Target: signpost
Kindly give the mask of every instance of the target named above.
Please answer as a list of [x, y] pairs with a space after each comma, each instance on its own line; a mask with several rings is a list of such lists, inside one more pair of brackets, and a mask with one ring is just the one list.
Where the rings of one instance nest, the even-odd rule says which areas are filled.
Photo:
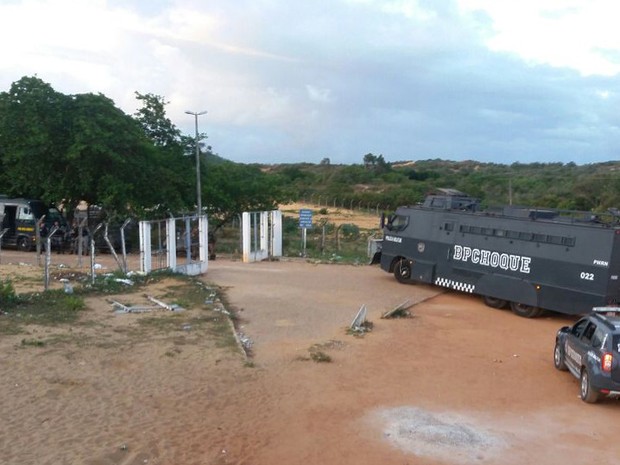
[[312, 210], [308, 209], [300, 209], [299, 214], [299, 226], [302, 230], [302, 256], [306, 256], [307, 229], [312, 228]]

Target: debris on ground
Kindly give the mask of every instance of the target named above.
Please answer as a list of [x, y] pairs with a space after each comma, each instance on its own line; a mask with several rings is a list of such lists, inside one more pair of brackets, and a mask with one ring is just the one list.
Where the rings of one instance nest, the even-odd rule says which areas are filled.
[[146, 296], [148, 300], [165, 309], [171, 311], [183, 311], [186, 310], [182, 307], [176, 304], [167, 304], [151, 296]]
[[162, 309], [177, 312], [184, 311], [184, 308], [176, 304], [167, 304], [151, 296], [143, 295], [150, 301], [156, 305], [126, 305], [114, 300], [109, 301], [115, 309], [115, 313], [119, 314], [134, 313], [144, 313]]
[[63, 283], [64, 288], [64, 292], [67, 294], [73, 294], [73, 287], [69, 281], [69, 280], [65, 278], [61, 278], [59, 281]]
[[366, 305], [362, 305], [354, 318], [347, 331], [348, 334], [358, 335], [362, 335], [372, 330], [373, 326], [372, 322], [366, 320], [367, 314], [367, 310]]
[[388, 311], [384, 313], [381, 317], [382, 319], [399, 318], [411, 318], [412, 316], [408, 309], [412, 307], [414, 304], [410, 302], [409, 298], [395, 307]]
[[209, 295], [205, 300], [205, 304], [209, 305], [215, 303], [217, 300], [217, 294], [214, 292], [213, 292], [209, 294]]
[[121, 303], [117, 301], [112, 300], [111, 303], [115, 309], [115, 313], [119, 314], [132, 313], [143, 313], [150, 312], [155, 310], [160, 308], [156, 306], [138, 306], [126, 305]]
[[243, 333], [239, 331], [235, 333], [240, 345], [243, 347], [244, 351], [246, 354], [250, 352], [252, 348], [253, 344], [253, 342], [248, 336]]

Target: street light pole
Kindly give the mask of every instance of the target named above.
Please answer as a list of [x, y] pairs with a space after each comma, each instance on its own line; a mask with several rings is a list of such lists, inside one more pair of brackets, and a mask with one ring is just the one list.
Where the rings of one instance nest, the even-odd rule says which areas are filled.
[[202, 213], [201, 191], [200, 170], [200, 157], [199, 142], [198, 121], [198, 117], [207, 113], [207, 111], [197, 112], [185, 111], [186, 114], [193, 115], [195, 118], [195, 141], [196, 149], [195, 153], [196, 163], [196, 182], [197, 204], [197, 213], [199, 217]]

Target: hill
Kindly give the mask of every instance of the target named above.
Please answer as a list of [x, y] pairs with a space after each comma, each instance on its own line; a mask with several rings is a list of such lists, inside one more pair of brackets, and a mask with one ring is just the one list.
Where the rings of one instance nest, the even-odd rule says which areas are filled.
[[278, 178], [288, 190], [291, 199], [334, 208], [361, 209], [380, 211], [393, 209], [399, 205], [420, 203], [427, 193], [441, 187], [450, 187], [480, 198], [484, 205], [510, 204], [530, 205], [573, 210], [604, 211], [611, 207], [620, 206], [620, 161], [586, 165], [555, 163], [514, 164], [508, 165], [470, 161], [436, 160], [400, 161], [392, 163], [369, 163], [354, 165], [309, 164], [305, 163], [261, 166], [263, 171]]

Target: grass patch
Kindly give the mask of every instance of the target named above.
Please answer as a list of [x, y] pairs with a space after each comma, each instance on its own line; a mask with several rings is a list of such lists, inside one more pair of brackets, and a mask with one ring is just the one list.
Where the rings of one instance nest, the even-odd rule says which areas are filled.
[[187, 309], [199, 307], [205, 304], [205, 301], [210, 292], [202, 282], [190, 278], [186, 278], [179, 284], [174, 286], [170, 286], [165, 294], [159, 296], [160, 299], [165, 301], [170, 304], [174, 304]]
[[40, 339], [22, 339], [21, 342], [21, 346], [26, 347], [43, 347], [46, 345], [45, 341], [44, 341]]
[[23, 330], [23, 326], [34, 324], [48, 326], [64, 324], [71, 324], [76, 322], [85, 306], [84, 300], [81, 296], [66, 294], [61, 290], [55, 290], [42, 293], [21, 294], [14, 299], [3, 304], [3, 313], [0, 317], [0, 334], [20, 334]]
[[16, 301], [17, 297], [13, 286], [12, 281], [7, 279], [8, 280], [0, 280], [0, 302], [6, 305], [12, 302]]
[[333, 361], [330, 355], [320, 350], [311, 350], [310, 353], [310, 357], [314, 362], [321, 363], [330, 363]]
[[309, 358], [301, 357], [297, 359], [304, 361], [307, 360], [311, 360], [318, 363], [331, 363], [333, 360], [331, 356], [326, 352], [328, 350], [339, 349], [343, 347], [344, 343], [340, 341], [335, 340], [331, 340], [327, 342], [320, 344], [315, 344], [308, 349], [309, 354]]
[[164, 356], [172, 358], [180, 354], [182, 351], [180, 348], [176, 347], [173, 348], [168, 350], [164, 353]]
[[[192, 344], [208, 345], [217, 348], [237, 350], [237, 340], [234, 333], [234, 314], [223, 309], [215, 287], [206, 285], [197, 279], [170, 272], [158, 272], [147, 276], [135, 275], [128, 278], [119, 273], [113, 273], [97, 278], [95, 284], [87, 283], [74, 286], [73, 293], [69, 294], [62, 289], [33, 293], [16, 294], [10, 281], [2, 281], [0, 307], [0, 335], [28, 335], [21, 342], [22, 347], [40, 347], [61, 344], [70, 344], [80, 347], [114, 348], [127, 347], [157, 339], [170, 342], [172, 347], [165, 352], [164, 357], [174, 357], [181, 353], [180, 347]], [[83, 317], [86, 306], [85, 299], [95, 297], [106, 300], [106, 295], [117, 294], [120, 302], [134, 300], [128, 296], [124, 298], [123, 294], [148, 294], [154, 292], [152, 296], [170, 305], [182, 307], [185, 311], [170, 311], [162, 308], [128, 317], [127, 324], [110, 324], [98, 314]], [[30, 336], [30, 325], [59, 327], [50, 336], [34, 338]], [[171, 285], [166, 280], [166, 288], [153, 291], [153, 285], [164, 279], [171, 279]], [[73, 325], [85, 330], [73, 332]], [[131, 284], [126, 283], [125, 279], [131, 279]], [[121, 319], [122, 315], [113, 317]]]

